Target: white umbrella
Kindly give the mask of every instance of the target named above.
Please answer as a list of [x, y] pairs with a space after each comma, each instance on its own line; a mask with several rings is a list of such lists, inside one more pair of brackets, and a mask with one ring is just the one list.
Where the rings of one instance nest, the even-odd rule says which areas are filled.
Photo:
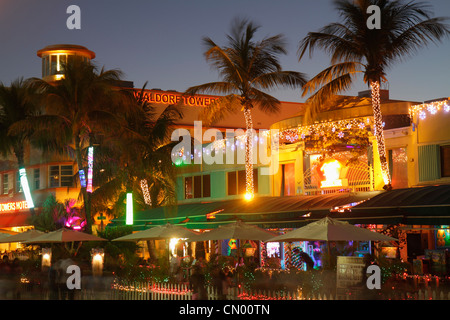
[[96, 236], [78, 231], [71, 230], [69, 229], [63, 228], [52, 232], [44, 233], [41, 235], [30, 240], [25, 241], [23, 242], [27, 244], [36, 243], [60, 243], [69, 242], [100, 241], [107, 241], [107, 240]]
[[32, 229], [24, 232], [13, 235], [8, 235], [8, 237], [4, 238], [3, 237], [0, 239], [0, 243], [5, 243], [22, 242], [26, 241], [31, 240], [39, 236], [44, 234], [45, 233], [37, 230]]
[[216, 229], [214, 229], [208, 232], [204, 232], [197, 236], [191, 238], [187, 241], [197, 241], [220, 240], [231, 239], [268, 241], [266, 240], [275, 236], [276, 234], [263, 229], [256, 226], [247, 224], [241, 221], [237, 221], [235, 222], [220, 226]]
[[380, 233], [374, 232], [364, 228], [357, 227], [348, 223], [348, 222], [341, 221], [327, 217], [326, 217], [318, 221], [313, 222], [305, 226], [275, 237], [268, 240], [268, 242], [275, 242], [279, 241], [283, 242], [304, 241], [397, 241], [399, 240]]
[[143, 231], [138, 232], [117, 238], [111, 241], [131, 241], [154, 240], [162, 240], [174, 238], [190, 238], [198, 235], [198, 233], [184, 227], [175, 225], [168, 224], [159, 226], [152, 227]]

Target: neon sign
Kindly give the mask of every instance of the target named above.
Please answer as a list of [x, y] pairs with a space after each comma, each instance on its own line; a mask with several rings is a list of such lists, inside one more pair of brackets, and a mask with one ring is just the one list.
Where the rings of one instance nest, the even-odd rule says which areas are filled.
[[88, 148], [88, 168], [87, 183], [87, 187], [86, 191], [90, 193], [92, 193], [93, 189], [92, 185], [93, 175], [93, 161], [94, 157], [93, 153], [94, 151], [92, 146]]
[[323, 172], [323, 176], [325, 177], [325, 180], [321, 181], [321, 188], [340, 187], [346, 184], [347, 179], [340, 179], [341, 170], [343, 166], [342, 165], [339, 161], [332, 159], [334, 160], [329, 160], [324, 162], [322, 166], [320, 167], [320, 171]]
[[28, 205], [27, 201], [18, 201], [16, 202], [0, 203], [0, 212], [6, 212], [15, 211], [24, 210], [29, 208]]
[[127, 193], [126, 198], [126, 225], [132, 225], [133, 223], [133, 198], [132, 193]]
[[26, 170], [24, 168], [20, 168], [19, 171], [20, 182], [25, 195], [26, 200], [28, 208], [32, 209], [33, 207], [34, 209], [34, 204], [31, 195], [26, 174]]
[[[142, 95], [142, 99], [150, 103], [171, 104], [177, 104], [181, 102], [187, 106], [192, 106], [205, 107], [215, 102], [220, 98], [216, 98], [207, 96], [185, 96], [179, 93], [166, 92], [162, 92], [144, 91]], [[141, 91], [137, 89], [134, 93], [135, 98], [139, 98]]]

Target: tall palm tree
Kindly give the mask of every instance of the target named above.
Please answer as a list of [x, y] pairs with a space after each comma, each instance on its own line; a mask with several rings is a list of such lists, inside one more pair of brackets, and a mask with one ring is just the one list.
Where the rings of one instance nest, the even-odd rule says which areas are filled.
[[172, 105], [167, 106], [161, 113], [157, 115], [155, 108], [143, 99], [144, 87], [135, 101], [135, 113], [124, 117], [123, 125], [114, 138], [101, 143], [97, 165], [102, 167], [102, 172], [97, 175], [100, 179], [99, 183], [100, 187], [93, 193], [95, 206], [104, 212], [106, 208], [116, 216], [120, 215], [123, 210], [123, 204], [127, 191], [132, 191], [139, 208], [143, 210], [160, 206], [166, 204], [173, 204], [175, 199], [175, 171], [172, 163], [171, 152], [176, 143], [171, 141], [171, 133], [174, 123], [183, 116], [176, 106]]
[[[303, 96], [313, 93], [309, 100], [312, 115], [319, 112], [325, 101], [334, 95], [350, 88], [357, 74], [363, 73], [365, 81], [371, 88], [374, 119], [374, 132], [378, 146], [382, 173], [385, 185], [384, 189], [391, 190], [391, 183], [385, 145], [380, 104], [380, 82], [386, 80], [386, 72], [393, 64], [411, 55], [428, 44], [442, 41], [444, 37], [449, 35], [449, 27], [444, 23], [447, 18], [439, 17], [432, 18], [428, 5], [422, 2], [418, 2], [398, 0], [335, 0], [334, 4], [341, 17], [342, 22], [330, 23], [317, 32], [311, 32], [300, 42], [298, 54], [300, 61], [308, 49], [311, 56], [315, 48], [322, 49], [331, 56], [331, 66], [322, 71], [309, 81], [305, 87]], [[372, 15], [366, 11], [370, 5], [376, 5], [380, 10], [381, 29], [368, 29], [367, 21]]]
[[[54, 83], [50, 83], [38, 78], [30, 78], [30, 86], [38, 91], [42, 98], [41, 102], [44, 107], [44, 114], [16, 123], [9, 131], [14, 132], [24, 132], [29, 136], [31, 141], [45, 153], [59, 152], [69, 155], [75, 160], [79, 170], [85, 169], [86, 149], [92, 143], [91, 138], [95, 133], [113, 134], [120, 126], [120, 114], [129, 112], [127, 99], [120, 90], [116, 90], [114, 86], [121, 77], [121, 72], [117, 70], [99, 70], [91, 63], [79, 59], [75, 59], [64, 66], [64, 77]], [[90, 195], [87, 191], [85, 186], [81, 186], [81, 191], [87, 223], [86, 230], [91, 233], [92, 219], [90, 208]]]
[[[25, 154], [25, 147], [27, 142], [27, 138], [24, 132], [20, 132], [10, 133], [9, 130], [15, 123], [26, 119], [39, 113], [38, 105], [35, 102], [33, 90], [26, 84], [22, 77], [12, 82], [10, 86], [7, 86], [0, 82], [0, 152], [3, 157], [13, 154], [17, 160], [18, 168], [21, 169], [25, 168], [24, 156]], [[33, 213], [33, 208], [30, 208], [31, 212]]]
[[306, 76], [300, 72], [284, 71], [280, 65], [279, 56], [286, 53], [284, 36], [280, 34], [255, 41], [255, 35], [260, 27], [245, 19], [235, 19], [232, 24], [231, 31], [227, 36], [228, 42], [226, 46], [219, 46], [211, 39], [207, 37], [203, 38], [203, 42], [206, 48], [205, 55], [206, 59], [218, 72], [222, 81], [208, 83], [188, 88], [185, 94], [209, 93], [226, 95], [204, 109], [201, 115], [203, 121], [209, 125], [224, 118], [227, 114], [242, 111], [245, 119], [247, 132], [246, 136], [245, 153], [246, 175], [246, 198], [253, 198], [254, 190], [253, 182], [252, 119], [252, 111], [255, 106], [265, 112], [272, 113], [279, 111], [280, 102], [274, 97], [262, 90], [269, 90], [284, 86], [294, 88], [303, 86], [306, 82]]

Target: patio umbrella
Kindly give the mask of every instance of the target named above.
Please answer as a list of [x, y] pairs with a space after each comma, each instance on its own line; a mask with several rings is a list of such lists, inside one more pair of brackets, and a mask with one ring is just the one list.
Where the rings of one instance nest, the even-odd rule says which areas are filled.
[[4, 243], [21, 242], [27, 241], [35, 238], [39, 236], [44, 234], [45, 233], [37, 230], [32, 229], [24, 232], [13, 235], [9, 235], [6, 238], [2, 237], [0, 239], [0, 243]]
[[164, 240], [174, 238], [190, 238], [194, 236], [198, 235], [198, 233], [184, 227], [170, 224], [152, 227], [143, 231], [138, 232], [117, 238], [111, 241], [132, 241], [155, 240]]
[[8, 241], [5, 242], [3, 241], [4, 239], [9, 237], [10, 236], [9, 234], [1, 233], [0, 234], [0, 243], [7, 243]]
[[268, 242], [276, 242], [278, 241], [283, 242], [306, 241], [327, 241], [327, 248], [329, 257], [329, 261], [331, 264], [330, 248], [330, 241], [397, 241], [399, 240], [385, 235], [352, 225], [347, 222], [341, 221], [327, 217], [324, 218], [305, 226], [275, 237], [268, 240]]
[[241, 221], [236, 221], [236, 222], [220, 226], [218, 228], [208, 232], [205, 232], [197, 236], [188, 239], [188, 241], [198, 241], [219, 240], [232, 239], [262, 241], [266, 241], [271, 238], [275, 237], [275, 234], [264, 229], [260, 228], [256, 226], [247, 224]]
[[78, 231], [76, 231], [69, 229], [64, 228], [48, 233], [43, 233], [43, 234], [30, 240], [25, 241], [23, 242], [27, 244], [36, 243], [58, 243], [69, 242], [100, 241], [107, 241], [107, 240], [96, 236]]
[[399, 240], [385, 235], [352, 225], [347, 222], [341, 221], [327, 217], [326, 217], [318, 221], [313, 222], [305, 226], [275, 237], [268, 240], [268, 242], [275, 242], [279, 241], [283, 242], [304, 241], [397, 241]]

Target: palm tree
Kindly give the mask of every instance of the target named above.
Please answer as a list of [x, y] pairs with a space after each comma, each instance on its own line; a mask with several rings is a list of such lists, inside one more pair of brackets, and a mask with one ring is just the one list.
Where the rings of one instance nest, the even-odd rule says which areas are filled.
[[183, 116], [176, 106], [172, 105], [167, 106], [158, 116], [155, 108], [142, 98], [145, 86], [134, 102], [135, 113], [124, 117], [124, 123], [113, 139], [103, 141], [99, 150], [96, 164], [102, 171], [97, 174], [99, 187], [93, 194], [94, 206], [100, 211], [108, 211], [116, 216], [121, 215], [124, 207], [123, 202], [127, 192], [133, 191], [138, 208], [143, 210], [169, 204], [173, 204], [175, 199], [175, 171], [172, 163], [171, 152], [176, 143], [171, 141], [171, 130], [176, 121]]
[[201, 117], [205, 123], [209, 125], [224, 118], [228, 113], [243, 112], [247, 128], [245, 153], [246, 175], [246, 198], [252, 198], [254, 191], [253, 181], [252, 120], [252, 109], [256, 106], [265, 112], [272, 113], [279, 111], [280, 102], [274, 97], [263, 91], [283, 86], [294, 88], [303, 86], [306, 82], [305, 75], [299, 72], [282, 70], [278, 56], [286, 53], [284, 36], [280, 34], [264, 38], [258, 42], [254, 39], [259, 27], [252, 22], [245, 19], [235, 19], [232, 24], [231, 33], [227, 36], [228, 44], [221, 47], [208, 37], [203, 38], [203, 42], [206, 47], [205, 55], [206, 59], [218, 72], [222, 81], [208, 83], [188, 88], [185, 93], [191, 95], [199, 93], [209, 93], [226, 95], [203, 110]]
[[[38, 114], [39, 110], [33, 96], [34, 95], [31, 89], [21, 77], [10, 84], [9, 88], [2, 83], [0, 83], [0, 153], [4, 158], [13, 153], [16, 158], [19, 170], [25, 168], [24, 156], [25, 154], [25, 147], [27, 142], [27, 138], [24, 132], [20, 132], [10, 133], [9, 130], [14, 124], [20, 121], [25, 120], [34, 115]], [[34, 213], [33, 208], [30, 208], [31, 212]]]
[[[335, 0], [334, 4], [343, 22], [332, 23], [327, 25], [317, 32], [311, 32], [300, 42], [298, 54], [300, 61], [309, 47], [310, 57], [316, 47], [322, 49], [331, 56], [331, 66], [318, 74], [305, 85], [303, 96], [315, 92], [308, 100], [311, 114], [318, 113], [326, 101], [334, 95], [350, 88], [357, 74], [363, 73], [365, 82], [370, 86], [372, 93], [372, 102], [374, 118], [374, 132], [378, 146], [382, 173], [385, 185], [384, 189], [391, 190], [391, 184], [385, 146], [380, 105], [380, 87], [381, 81], [386, 81], [386, 70], [396, 62], [410, 56], [419, 49], [426, 46], [430, 43], [437, 43], [450, 33], [448, 26], [444, 22], [447, 18], [440, 17], [432, 18], [429, 10], [429, 6], [421, 2], [397, 0]], [[380, 10], [381, 29], [369, 29], [367, 25], [368, 18], [372, 16], [367, 12], [367, 8], [372, 5], [376, 5]]]
[[[40, 148], [45, 154], [55, 152], [64, 153], [72, 157], [78, 166], [78, 170], [85, 169], [84, 161], [86, 150], [92, 143], [91, 138], [97, 133], [102, 133], [112, 135], [120, 128], [120, 115], [130, 112], [128, 100], [121, 90], [115, 90], [115, 85], [121, 76], [121, 72], [117, 70], [102, 70], [98, 71], [96, 66], [80, 59], [75, 59], [64, 66], [64, 77], [54, 83], [50, 83], [38, 78], [30, 78], [30, 86], [38, 91], [42, 98], [41, 102], [45, 110], [44, 114], [16, 123], [9, 132], [24, 132], [36, 146]], [[86, 229], [91, 233], [92, 219], [90, 205], [90, 195], [87, 191], [85, 186], [81, 186], [81, 191], [87, 224]]]

